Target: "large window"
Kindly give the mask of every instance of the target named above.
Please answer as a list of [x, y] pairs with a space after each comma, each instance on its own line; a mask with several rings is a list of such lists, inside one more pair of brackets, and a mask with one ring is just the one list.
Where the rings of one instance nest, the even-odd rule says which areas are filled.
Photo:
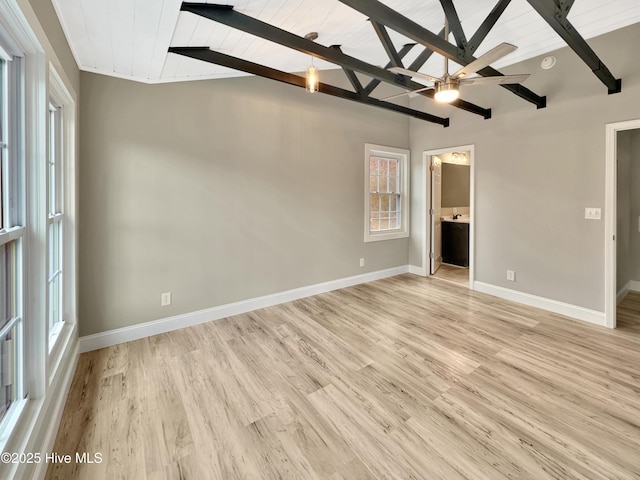
[[[52, 49], [42, 47], [38, 36], [29, 25], [21, 8], [15, 0], [0, 0], [0, 451], [20, 453], [29, 444], [38, 452], [49, 427], [41, 428], [58, 418], [59, 406], [64, 403], [67, 373], [73, 369], [77, 336], [75, 285], [76, 204], [75, 149], [76, 116], [75, 95], [55, 69], [59, 62]], [[0, 462], [0, 478], [37, 478], [42, 464]]]
[[22, 372], [24, 367], [23, 356], [24, 339], [23, 330], [23, 292], [24, 262], [23, 253], [25, 229], [24, 224], [24, 200], [22, 194], [24, 190], [23, 105], [23, 71], [20, 58], [10, 56], [0, 47], [0, 422], [4, 423], [5, 418], [11, 416], [11, 412], [17, 401], [24, 397]]
[[408, 224], [408, 181], [409, 151], [402, 149], [365, 144], [365, 242], [407, 237], [409, 233]]

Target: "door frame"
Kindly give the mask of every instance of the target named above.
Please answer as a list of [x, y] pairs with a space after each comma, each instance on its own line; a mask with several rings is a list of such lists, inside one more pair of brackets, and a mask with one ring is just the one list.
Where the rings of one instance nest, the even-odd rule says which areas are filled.
[[616, 328], [617, 287], [616, 282], [617, 258], [617, 250], [615, 236], [617, 232], [617, 132], [628, 130], [640, 129], [640, 119], [607, 124], [606, 129], [605, 189], [605, 308], [605, 326], [609, 328]]
[[421, 211], [422, 218], [424, 222], [423, 226], [422, 259], [422, 270], [426, 276], [430, 276], [430, 262], [429, 253], [431, 249], [431, 235], [430, 229], [431, 223], [429, 215], [431, 192], [430, 184], [431, 174], [429, 167], [431, 160], [431, 156], [464, 151], [469, 151], [470, 169], [470, 209], [469, 252], [469, 289], [474, 290], [475, 270], [475, 144], [470, 144], [423, 151], [422, 168], [423, 166], [422, 185], [422, 190], [424, 193], [422, 200]]

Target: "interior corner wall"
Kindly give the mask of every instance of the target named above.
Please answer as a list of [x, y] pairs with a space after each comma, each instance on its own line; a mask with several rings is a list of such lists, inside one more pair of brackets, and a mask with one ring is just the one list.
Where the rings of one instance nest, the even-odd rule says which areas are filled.
[[629, 219], [629, 258], [628, 256], [629, 279], [636, 282], [640, 282], [640, 129], [629, 131], [630, 141], [630, 172], [629, 176], [631, 185], [629, 199], [630, 204]]
[[[408, 238], [364, 244], [364, 144], [369, 143], [408, 148], [408, 117], [320, 94], [312, 95], [298, 88], [255, 77], [149, 85], [83, 72], [81, 76], [80, 209], [80, 332], [83, 336], [356, 275], [408, 264]], [[172, 292], [172, 306], [160, 307], [160, 301], [162, 292]], [[359, 267], [359, 258], [366, 258], [366, 267]]]
[[[557, 64], [552, 70], [541, 70], [539, 57], [501, 69], [503, 73], [533, 73], [524, 85], [541, 95], [547, 95], [547, 108], [538, 110], [535, 106], [499, 87], [462, 88], [462, 98], [492, 110], [493, 118], [485, 120], [478, 116], [421, 98], [412, 99], [411, 106], [437, 115], [450, 116], [451, 127], [445, 128], [428, 125], [411, 120], [412, 183], [414, 206], [430, 193], [422, 190], [422, 151], [469, 144], [475, 144], [475, 280], [497, 286], [597, 311], [604, 312], [605, 218], [605, 124], [640, 118], [640, 63], [628, 61], [633, 55], [633, 45], [640, 44], [640, 23], [589, 40], [590, 45], [617, 78], [622, 78], [622, 92], [608, 96], [606, 88], [569, 47], [556, 51]], [[415, 208], [412, 215], [412, 235], [409, 252], [411, 265], [422, 265], [423, 232], [428, 232], [425, 213]], [[584, 207], [602, 208], [603, 220], [584, 219]], [[516, 283], [506, 280], [506, 269], [516, 271]]]
[[632, 238], [630, 230], [631, 226], [631, 194], [632, 188], [631, 165], [632, 156], [631, 149], [633, 130], [617, 132], [616, 146], [617, 150], [617, 188], [616, 213], [616, 292], [621, 291], [632, 278], [631, 272], [632, 268], [630, 243]]
[[38, 22], [47, 37], [39, 39], [51, 45], [52, 50], [55, 51], [55, 58], [49, 55], [48, 60], [53, 62], [63, 71], [58, 71], [71, 84], [67, 86], [75, 98], [80, 88], [80, 72], [74, 57], [56, 13], [51, 0], [20, 0], [24, 12], [27, 1], [35, 14]]

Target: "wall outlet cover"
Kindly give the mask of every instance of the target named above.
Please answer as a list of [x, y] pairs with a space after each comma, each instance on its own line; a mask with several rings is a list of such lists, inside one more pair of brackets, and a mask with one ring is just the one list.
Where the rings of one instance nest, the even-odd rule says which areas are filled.
[[161, 294], [161, 306], [167, 306], [171, 305], [171, 292], [166, 292]]
[[515, 271], [509, 270], [507, 270], [507, 280], [515, 282]]
[[585, 219], [601, 220], [601, 210], [600, 208], [592, 207], [585, 207]]

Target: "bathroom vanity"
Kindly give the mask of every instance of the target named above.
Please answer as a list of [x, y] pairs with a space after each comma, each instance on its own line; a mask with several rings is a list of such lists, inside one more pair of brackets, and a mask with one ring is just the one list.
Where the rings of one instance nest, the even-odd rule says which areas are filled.
[[464, 215], [456, 218], [452, 216], [442, 217], [442, 262], [445, 263], [462, 267], [469, 267], [469, 215]]

